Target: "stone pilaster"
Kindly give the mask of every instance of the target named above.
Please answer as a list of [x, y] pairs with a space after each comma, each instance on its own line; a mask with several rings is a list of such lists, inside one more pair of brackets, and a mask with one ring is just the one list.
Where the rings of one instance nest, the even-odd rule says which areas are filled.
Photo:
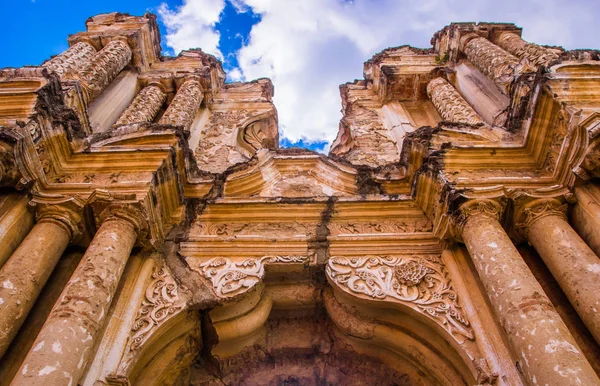
[[484, 74], [496, 83], [504, 93], [509, 94], [511, 84], [516, 75], [522, 71], [523, 67], [519, 59], [488, 40], [476, 34], [472, 33], [461, 37], [460, 44], [461, 50], [474, 65]]
[[112, 207], [107, 209], [107, 214], [83, 257], [50, 314], [14, 380], [11, 385], [44, 385], [77, 384], [93, 354], [92, 350], [107, 318], [109, 308], [114, 296], [122, 274], [143, 223], [138, 211], [130, 207]]
[[554, 52], [546, 48], [540, 46], [536, 44], [525, 41], [516, 33], [510, 31], [506, 31], [499, 34], [494, 40], [497, 45], [503, 49], [519, 58], [524, 58], [536, 66], [545, 66], [552, 61], [558, 58], [558, 55]]
[[578, 347], [564, 323], [499, 222], [502, 214], [502, 206], [494, 200], [473, 200], [462, 205], [457, 222], [457, 232], [464, 242], [471, 256], [496, 316], [503, 327], [518, 366], [530, 384], [553, 384], [562, 383], [598, 384], [600, 381]]
[[596, 340], [600, 343], [600, 299], [598, 295], [600, 291], [600, 261], [596, 255], [569, 224], [566, 215], [568, 205], [563, 203], [557, 199], [537, 199], [518, 206], [515, 215], [515, 228], [524, 234], [543, 260]]
[[448, 81], [442, 78], [435, 78], [428, 83], [427, 88], [428, 95], [441, 117], [446, 121], [458, 123], [463, 123], [473, 125], [483, 124], [484, 120], [469, 104]]
[[122, 40], [114, 40], [110, 42], [92, 58], [90, 62], [86, 63], [78, 72], [78, 78], [86, 95], [86, 102], [89, 103], [102, 93], [102, 92], [119, 73], [130, 61], [132, 57], [132, 51], [126, 42]]
[[43, 205], [38, 210], [36, 224], [0, 271], [0, 304], [2, 308], [0, 315], [0, 356], [3, 355], [24, 321], [61, 256], [71, 240], [81, 234], [81, 210], [84, 206], [77, 201], [70, 201], [61, 205]]
[[185, 81], [179, 88], [174, 98], [159, 122], [161, 124], [175, 125], [184, 127], [184, 130], [188, 131], [201, 104], [203, 99], [202, 86], [198, 80], [193, 78]]
[[143, 123], [152, 122], [160, 109], [166, 98], [165, 92], [157, 84], [151, 84], [142, 89], [123, 113], [118, 120], [115, 125], [122, 125], [134, 123]]
[[91, 44], [84, 42], [79, 42], [70, 47], [69, 49], [46, 62], [42, 65], [49, 70], [54, 72], [60, 76], [58, 77], [63, 77], [67, 72], [78, 69], [91, 62], [97, 52], [95, 48]]

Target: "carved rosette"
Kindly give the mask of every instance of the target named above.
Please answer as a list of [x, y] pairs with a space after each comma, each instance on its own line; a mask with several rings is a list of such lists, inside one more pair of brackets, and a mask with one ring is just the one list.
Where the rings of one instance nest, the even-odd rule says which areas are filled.
[[201, 104], [203, 99], [202, 87], [200, 83], [197, 79], [188, 79], [181, 85], [174, 98], [159, 122], [161, 124], [183, 126], [185, 131], [189, 130], [194, 119], [197, 111]]
[[511, 83], [516, 75], [523, 71], [523, 66], [519, 59], [486, 39], [474, 34], [463, 37], [464, 42], [462, 51], [466, 54], [467, 58], [481, 71], [503, 89], [504, 92], [508, 94]]
[[180, 298], [178, 292], [178, 286], [167, 267], [161, 265], [154, 268], [152, 279], [146, 290], [144, 299], [141, 303], [134, 323], [131, 331], [130, 350], [134, 351], [140, 348], [154, 331], [185, 307], [185, 301]]
[[484, 124], [484, 120], [468, 103], [449, 82], [442, 78], [435, 78], [428, 83], [427, 88], [427, 93], [439, 114], [445, 121], [475, 125], [479, 125]]
[[533, 43], [529, 43], [513, 32], [503, 32], [496, 40], [497, 45], [510, 53], [520, 58], [524, 58], [536, 66], [545, 66], [552, 61], [557, 59], [558, 55], [550, 50]]
[[95, 48], [91, 44], [84, 42], [78, 42], [72, 46], [66, 51], [55, 57], [43, 64], [43, 67], [58, 74], [62, 78], [67, 73], [72, 70], [77, 70], [86, 64], [92, 63], [91, 62], [97, 52]]
[[166, 95], [160, 87], [154, 84], [151, 84], [141, 90], [120, 117], [114, 126], [136, 123], [143, 123], [152, 122], [166, 99]]
[[474, 339], [472, 328], [463, 313], [457, 299], [457, 295], [452, 287], [450, 278], [438, 256], [425, 256], [421, 257], [409, 256], [366, 256], [353, 258], [343, 257], [331, 257], [327, 263], [326, 270], [329, 280], [348, 292], [371, 299], [395, 302], [406, 305], [434, 321], [453, 336], [459, 343]]
[[248, 291], [252, 288], [263, 278], [266, 264], [284, 264], [289, 263], [302, 264], [307, 261], [307, 256], [265, 256], [261, 258], [252, 258], [246, 259], [240, 262], [234, 262], [226, 258], [215, 258], [201, 264], [197, 270], [207, 279], [211, 281], [216, 295], [221, 298], [231, 298]]
[[85, 102], [89, 103], [102, 93], [102, 92], [119, 73], [130, 61], [132, 57], [132, 51], [126, 42], [122, 40], [113, 40], [97, 53], [90, 62], [85, 64], [78, 73], [78, 78], [80, 81], [87, 97]]
[[462, 233], [465, 223], [470, 217], [477, 216], [485, 216], [490, 217], [498, 221], [500, 221], [504, 212], [504, 206], [496, 200], [486, 199], [473, 199], [462, 204], [459, 209], [457, 214], [453, 218], [453, 226], [454, 224], [453, 234], [458, 240], [462, 240]]
[[517, 206], [515, 210], [514, 221], [514, 229], [520, 234], [526, 237], [532, 224], [539, 219], [549, 216], [558, 216], [568, 222], [567, 216], [568, 204], [564, 203], [560, 200], [555, 198], [546, 198], [544, 199], [536, 199]]

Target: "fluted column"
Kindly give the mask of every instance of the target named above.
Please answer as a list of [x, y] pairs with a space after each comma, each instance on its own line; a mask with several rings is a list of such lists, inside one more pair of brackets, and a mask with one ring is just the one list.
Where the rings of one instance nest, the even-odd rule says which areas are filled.
[[16, 193], [6, 195], [0, 199], [0, 268], [1, 268], [27, 235], [33, 226], [34, 222], [33, 212], [29, 210], [28, 205], [29, 200], [27, 196]]
[[48, 206], [40, 213], [36, 224], [0, 271], [0, 357], [2, 356], [17, 333], [71, 239], [79, 233], [78, 226], [81, 219], [77, 213], [58, 206]]
[[530, 384], [568, 384], [597, 385], [600, 381], [578, 347], [570, 333], [541, 287], [533, 275], [499, 222], [503, 209], [497, 202], [490, 200], [473, 200], [461, 205], [457, 232], [464, 242], [473, 260], [475, 267], [484, 286], [496, 316], [505, 330], [511, 348], [519, 367]]
[[427, 88], [428, 95], [439, 114], [445, 121], [475, 125], [484, 123], [483, 119], [469, 104], [448, 81], [442, 78], [435, 78], [428, 83]]
[[534, 247], [596, 340], [600, 343], [600, 260], [569, 224], [566, 217], [567, 205], [556, 199], [537, 199], [517, 208], [515, 219], [515, 227], [523, 233]]
[[154, 84], [150, 84], [142, 89], [123, 113], [118, 120], [115, 125], [122, 125], [134, 123], [143, 123], [152, 122], [154, 118], [160, 109], [166, 98], [166, 95], [158, 85]]
[[140, 228], [140, 220], [136, 214], [128, 210], [113, 213], [101, 225], [78, 266], [55, 304], [38, 336], [11, 385], [58, 385], [77, 384], [93, 353], [93, 348], [106, 320], [109, 308]]
[[78, 42], [62, 53], [56, 56], [42, 65], [50, 71], [53, 71], [59, 75], [59, 77], [63, 77], [66, 73], [72, 70], [76, 70], [91, 62], [97, 51], [91, 44], [84, 42]]
[[110, 83], [129, 62], [132, 57], [132, 52], [127, 43], [122, 40], [112, 40], [87, 63], [79, 70], [78, 77], [86, 94], [86, 102], [89, 103], [95, 99]]
[[495, 41], [496, 44], [508, 52], [520, 58], [524, 58], [536, 66], [546, 65], [559, 57], [555, 52], [533, 43], [530, 43], [524, 40], [517, 34], [513, 32], [507, 31], [498, 35]]
[[470, 62], [474, 64], [478, 69], [497, 84], [504, 93], [509, 94], [510, 90], [510, 85], [516, 75], [522, 71], [523, 67], [519, 59], [488, 40], [473, 33], [461, 37], [461, 51], [465, 53]]
[[202, 87], [200, 83], [197, 79], [188, 79], [181, 85], [171, 103], [158, 123], [172, 125], [183, 126], [184, 130], [188, 131], [201, 104], [203, 99]]

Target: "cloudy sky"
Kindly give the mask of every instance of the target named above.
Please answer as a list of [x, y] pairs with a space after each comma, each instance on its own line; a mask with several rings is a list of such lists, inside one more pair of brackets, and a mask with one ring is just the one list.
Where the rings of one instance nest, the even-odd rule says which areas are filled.
[[341, 113], [338, 85], [362, 77], [362, 63], [386, 47], [408, 44], [418, 47], [429, 47], [432, 34], [452, 21], [478, 21], [513, 22], [524, 28], [523, 38], [543, 44], [560, 45], [566, 48], [600, 48], [600, 0], [327, 0], [185, 0], [181, 1], [139, 0], [131, 1], [107, 0], [96, 2], [57, 0], [13, 0], [0, 16], [0, 26], [6, 38], [0, 59], [0, 67], [37, 64], [67, 48], [66, 35], [82, 30], [85, 18], [98, 13], [116, 11], [142, 14], [147, 11], [157, 13], [163, 37], [163, 53], [169, 55], [177, 54], [183, 49], [199, 47], [221, 59], [228, 74], [228, 81], [249, 80], [261, 77], [270, 77], [275, 85], [275, 104], [278, 109], [282, 146], [298, 145], [323, 151], [336, 136]]

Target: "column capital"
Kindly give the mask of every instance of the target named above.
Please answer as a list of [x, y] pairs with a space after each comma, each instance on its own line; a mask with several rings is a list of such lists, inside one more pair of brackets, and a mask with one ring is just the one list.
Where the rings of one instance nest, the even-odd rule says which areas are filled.
[[98, 228], [104, 223], [116, 220], [125, 220], [133, 227], [137, 235], [138, 241], [143, 242], [148, 238], [149, 228], [148, 223], [149, 223], [145, 208], [142, 203], [130, 197], [119, 197], [114, 195], [107, 191], [101, 190], [95, 190], [89, 200], [90, 205], [94, 214], [94, 219]]
[[462, 233], [467, 220], [474, 217], [481, 217], [481, 216], [490, 218], [500, 222], [504, 213], [505, 205], [499, 199], [472, 199], [460, 205], [453, 218], [453, 226], [452, 233], [457, 240], [462, 241]]
[[536, 221], [547, 216], [557, 216], [562, 218], [567, 222], [567, 215], [568, 203], [565, 203], [561, 198], [530, 198], [515, 202], [515, 208], [513, 218], [514, 230], [520, 235], [526, 237], [532, 224]]
[[90, 237], [86, 226], [84, 213], [85, 203], [82, 199], [75, 197], [62, 198], [58, 199], [38, 196], [34, 196], [30, 202], [30, 206], [35, 207], [35, 212], [36, 222], [52, 222], [62, 227], [68, 232], [71, 242], [79, 243], [83, 243]]

